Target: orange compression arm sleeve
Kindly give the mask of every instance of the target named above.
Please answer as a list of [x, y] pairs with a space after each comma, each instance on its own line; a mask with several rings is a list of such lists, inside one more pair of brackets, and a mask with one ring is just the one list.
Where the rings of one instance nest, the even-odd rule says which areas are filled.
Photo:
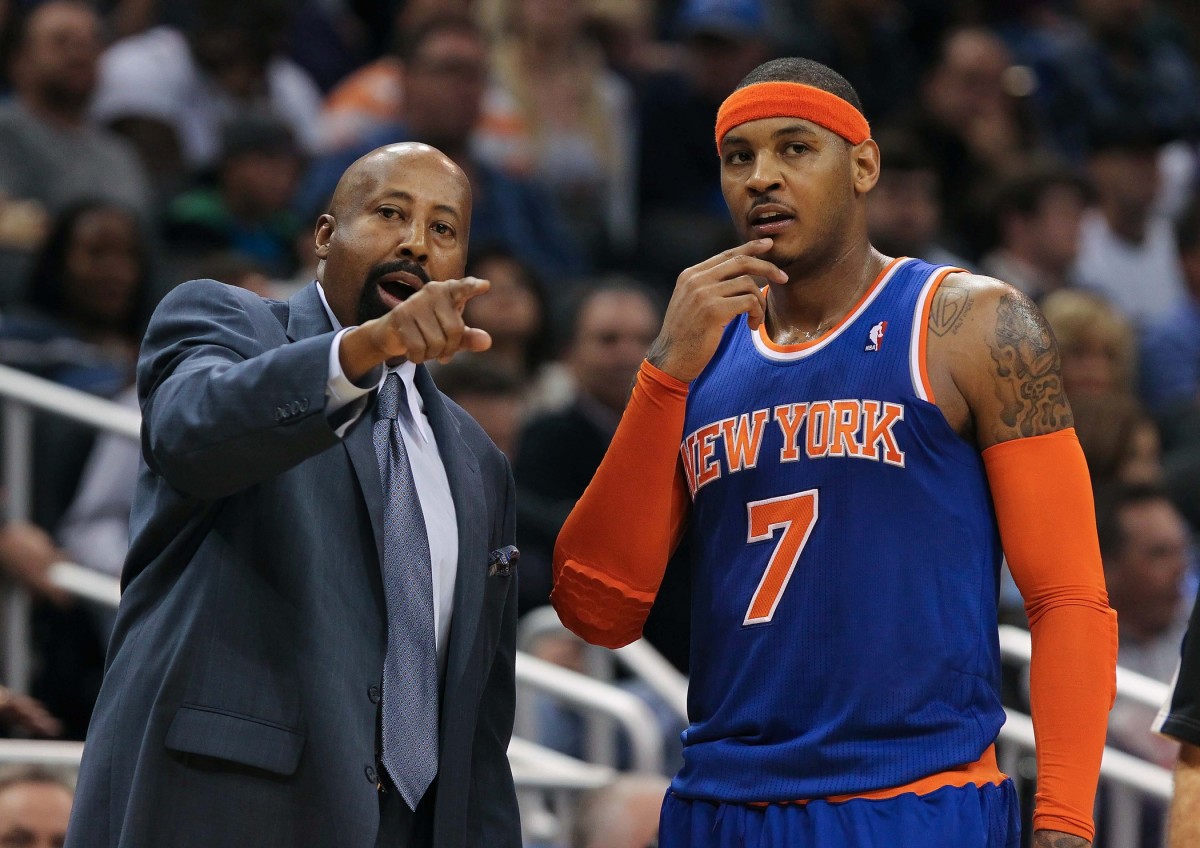
[[601, 465], [561, 530], [554, 549], [552, 603], [566, 627], [591, 643], [614, 649], [637, 640], [662, 580], [668, 560], [681, 536], [690, 502], [679, 461], [688, 385], [643, 362], [629, 403]]
[[1038, 781], [1033, 828], [1055, 830], [1093, 839], [1092, 812], [1109, 711], [1114, 698], [1117, 643], [1116, 613], [1109, 607], [1100, 557], [1090, 481], [1083, 454], [1073, 428], [1048, 434], [1002, 442], [982, 452], [991, 489], [1003, 546], [1012, 575], [1024, 599], [1032, 636], [1031, 709], [1035, 732]]

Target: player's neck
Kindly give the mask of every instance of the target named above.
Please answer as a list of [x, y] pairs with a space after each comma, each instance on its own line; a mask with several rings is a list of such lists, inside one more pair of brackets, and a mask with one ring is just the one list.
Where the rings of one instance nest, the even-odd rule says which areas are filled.
[[807, 342], [819, 337], [841, 321], [854, 307], [885, 267], [888, 259], [865, 242], [817, 270], [785, 268], [791, 278], [787, 284], [772, 284], [768, 293], [767, 332], [777, 344], [793, 344]]

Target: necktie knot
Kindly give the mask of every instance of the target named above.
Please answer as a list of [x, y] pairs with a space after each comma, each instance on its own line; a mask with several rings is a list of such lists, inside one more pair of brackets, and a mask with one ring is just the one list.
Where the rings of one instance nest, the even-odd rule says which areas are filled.
[[378, 392], [376, 404], [376, 416], [380, 419], [397, 419], [402, 395], [402, 382], [398, 373], [390, 372]]

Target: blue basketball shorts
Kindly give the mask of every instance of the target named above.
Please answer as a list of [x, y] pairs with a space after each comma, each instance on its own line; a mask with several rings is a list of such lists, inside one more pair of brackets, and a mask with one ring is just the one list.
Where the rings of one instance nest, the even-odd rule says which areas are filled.
[[815, 800], [804, 804], [747, 805], [685, 799], [668, 791], [661, 814], [659, 848], [863, 848], [1020, 848], [1020, 815], [1016, 792], [1010, 779], [997, 784], [948, 786], [923, 795], [908, 793], [882, 800], [853, 799], [836, 803]]

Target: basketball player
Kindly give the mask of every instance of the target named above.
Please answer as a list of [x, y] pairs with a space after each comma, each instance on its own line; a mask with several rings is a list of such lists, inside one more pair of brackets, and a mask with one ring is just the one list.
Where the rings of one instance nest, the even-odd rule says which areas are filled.
[[663, 804], [661, 846], [876, 846], [914, 848], [1019, 846], [1019, 814], [1012, 784], [997, 768], [993, 743], [1005, 718], [998, 693], [997, 582], [1002, 547], [1026, 602], [1034, 644], [1031, 686], [1039, 771], [1034, 846], [1087, 847], [1107, 715], [1115, 689], [1116, 626], [1102, 578], [1089, 481], [1062, 384], [1055, 342], [1038, 309], [1018, 291], [998, 281], [875, 251], [866, 237], [865, 199], [879, 176], [880, 157], [852, 87], [823, 64], [780, 58], [754, 70], [720, 108], [716, 129], [724, 196], [744, 243], [683, 272], [607, 457], [556, 542], [554, 603], [564, 623], [588, 641], [614, 647], [637, 639], [671, 553], [685, 531], [692, 540], [692, 672], [683, 766]]

